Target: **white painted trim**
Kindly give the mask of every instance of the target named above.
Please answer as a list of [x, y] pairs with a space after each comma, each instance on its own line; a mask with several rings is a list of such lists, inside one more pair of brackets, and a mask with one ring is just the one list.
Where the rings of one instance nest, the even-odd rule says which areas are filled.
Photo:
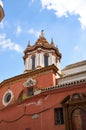
[[[4, 94], [2, 100], [3, 105], [6, 106], [11, 102], [14, 96], [12, 91], [8, 89]], [[9, 102], [5, 102], [7, 95], [8, 94], [10, 93], [11, 95], [11, 100], [10, 98]]]

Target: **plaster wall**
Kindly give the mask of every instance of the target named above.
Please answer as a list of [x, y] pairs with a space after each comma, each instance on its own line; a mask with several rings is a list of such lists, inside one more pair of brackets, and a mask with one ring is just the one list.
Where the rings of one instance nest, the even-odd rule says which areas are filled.
[[26, 127], [29, 130], [34, 130], [34, 127], [37, 130], [55, 130], [59, 129], [60, 130], [65, 130], [65, 125], [55, 125], [54, 114], [54, 109], [57, 108], [61, 107], [61, 102], [66, 96], [71, 95], [75, 93], [82, 93], [86, 92], [86, 84], [80, 84], [82, 85], [72, 86], [68, 88], [64, 88], [56, 90], [50, 91], [51, 92], [46, 92], [43, 94], [37, 95], [31, 98], [25, 100], [21, 103], [20, 104], [16, 104], [13, 106], [9, 106], [1, 111], [0, 112], [0, 129], [3, 130], [22, 130], [27, 130]]

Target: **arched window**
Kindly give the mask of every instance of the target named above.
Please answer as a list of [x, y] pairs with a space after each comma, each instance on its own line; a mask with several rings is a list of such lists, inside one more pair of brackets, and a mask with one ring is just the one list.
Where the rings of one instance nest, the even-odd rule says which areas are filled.
[[72, 99], [79, 99], [80, 98], [80, 94], [76, 93], [75, 92], [72, 96]]
[[47, 67], [48, 65], [48, 58], [49, 56], [48, 55], [44, 55], [44, 66]]
[[35, 69], [35, 55], [33, 55], [32, 58], [32, 69]]

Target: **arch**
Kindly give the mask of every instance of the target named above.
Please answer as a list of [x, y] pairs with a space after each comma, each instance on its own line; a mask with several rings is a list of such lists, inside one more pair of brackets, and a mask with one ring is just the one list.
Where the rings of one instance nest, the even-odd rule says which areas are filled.
[[80, 99], [80, 94], [79, 93], [75, 93], [72, 95], [72, 99]]
[[86, 111], [86, 107], [78, 106], [77, 106], [73, 107], [73, 108], [70, 112], [70, 116], [72, 116], [72, 114], [76, 109], [80, 109]]
[[35, 69], [35, 55], [32, 55], [31, 60], [32, 58], [32, 69]]
[[43, 54], [49, 57], [49, 54], [47, 53], [45, 53]]
[[46, 52], [44, 55], [44, 65], [46, 68], [49, 64], [49, 60], [48, 62], [49, 56], [48, 52], [47, 54]]
[[23, 91], [25, 90], [22, 90], [19, 95], [18, 98], [18, 100], [19, 102], [23, 100]]
[[86, 122], [85, 124], [86, 118], [86, 98], [85, 94], [81, 93], [74, 93], [71, 95], [69, 95], [64, 98], [61, 102], [62, 106], [63, 106], [64, 112], [65, 124], [66, 130], [86, 130]]
[[85, 109], [78, 107], [72, 111], [71, 116], [71, 125], [72, 123], [71, 127], [72, 125], [72, 130], [86, 130], [86, 122], [85, 124], [86, 118], [86, 109]]
[[66, 96], [61, 102], [61, 104], [63, 104], [67, 103], [70, 99], [70, 95]]

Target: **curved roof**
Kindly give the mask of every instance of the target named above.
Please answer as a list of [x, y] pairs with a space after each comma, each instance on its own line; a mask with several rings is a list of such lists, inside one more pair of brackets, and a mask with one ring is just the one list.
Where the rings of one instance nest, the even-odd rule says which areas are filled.
[[[55, 47], [53, 40], [54, 39], [51, 39], [51, 43], [48, 42], [44, 36], [43, 30], [42, 29], [41, 34], [37, 40], [32, 47], [30, 44], [30, 42], [29, 40], [28, 45], [24, 52], [25, 54], [26, 55], [26, 53], [31, 52], [35, 50], [40, 47], [41, 48], [48, 50], [52, 50], [51, 49], [55, 50], [55, 52], [61, 59], [61, 53], [59, 51], [58, 47]], [[25, 57], [25, 56], [23, 57], [24, 59]]]
[[35, 45], [40, 44], [45, 45], [49, 45], [49, 44], [45, 37], [43, 36], [39, 36], [39, 37], [35, 43]]

